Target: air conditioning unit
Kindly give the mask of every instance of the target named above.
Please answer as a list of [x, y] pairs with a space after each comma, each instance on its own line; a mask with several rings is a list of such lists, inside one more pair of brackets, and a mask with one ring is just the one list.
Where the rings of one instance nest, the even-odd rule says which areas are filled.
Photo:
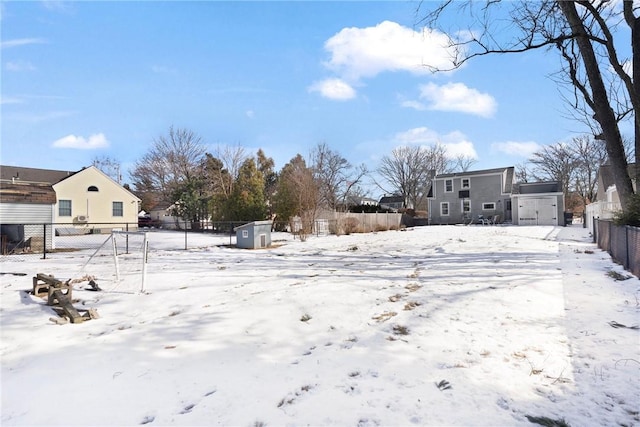
[[88, 220], [88, 216], [84, 215], [78, 215], [77, 218], [78, 222], [87, 222]]

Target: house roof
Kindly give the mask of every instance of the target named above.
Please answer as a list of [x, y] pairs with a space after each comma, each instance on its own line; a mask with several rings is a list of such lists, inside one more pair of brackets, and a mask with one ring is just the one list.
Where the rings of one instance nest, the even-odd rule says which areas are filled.
[[404, 203], [404, 197], [400, 195], [393, 195], [391, 196], [384, 196], [380, 199], [379, 203], [381, 204], [396, 203]]
[[43, 204], [55, 204], [57, 200], [55, 191], [50, 184], [18, 182], [14, 183], [7, 181], [0, 181], [0, 202], [5, 203]]
[[4, 165], [0, 165], [0, 180], [14, 182], [18, 181], [33, 183], [41, 183], [54, 184], [76, 173], [77, 172], [43, 169], [29, 168]]
[[[603, 186], [603, 191], [612, 186], [615, 185], [613, 174], [612, 166], [609, 164], [604, 164], [599, 167], [598, 174], [600, 179]], [[629, 174], [633, 178], [635, 174], [633, 173], [636, 166], [636, 163], [629, 163], [627, 169]]]
[[[82, 172], [90, 169], [94, 169], [118, 186], [124, 191], [130, 194], [140, 202], [140, 198], [122, 186], [95, 166], [91, 166], [82, 169], [76, 172], [30, 168], [0, 165], [0, 182], [4, 183], [19, 184], [17, 183], [28, 184], [45, 184], [51, 187], [61, 182]], [[20, 191], [25, 191], [28, 187], [22, 186]], [[56, 203], [55, 194], [55, 189], [51, 188], [54, 193], [54, 204]], [[37, 186], [33, 188], [42, 188]]]

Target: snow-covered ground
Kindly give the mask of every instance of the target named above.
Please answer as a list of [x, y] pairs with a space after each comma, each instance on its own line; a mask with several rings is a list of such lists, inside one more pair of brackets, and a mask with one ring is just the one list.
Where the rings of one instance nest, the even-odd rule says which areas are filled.
[[532, 425], [530, 420], [565, 422], [572, 426], [603, 425], [640, 425], [640, 330], [629, 328], [640, 324], [640, 280], [615, 280], [615, 273], [631, 276], [591, 242], [587, 228], [574, 227], [438, 226], [365, 234], [313, 237], [304, 242], [275, 233], [273, 249], [245, 250], [229, 247], [229, 237], [188, 236], [195, 249], [178, 250], [183, 233], [151, 232], [146, 293], [125, 293], [97, 280], [106, 291], [92, 292], [82, 283], [72, 292], [78, 308], [96, 308], [101, 318], [82, 323], [59, 325], [49, 320], [56, 315], [43, 299], [28, 295], [35, 273], [48, 273], [65, 280], [79, 272], [87, 257], [78, 252], [54, 254], [50, 259], [1, 262], [1, 425], [159, 425], [301, 426], [306, 425], [372, 426], [421, 425]]

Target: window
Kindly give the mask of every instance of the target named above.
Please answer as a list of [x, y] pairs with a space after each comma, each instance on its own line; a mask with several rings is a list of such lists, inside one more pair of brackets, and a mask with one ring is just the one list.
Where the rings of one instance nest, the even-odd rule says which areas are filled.
[[242, 230], [242, 238], [248, 238], [249, 236], [248, 230]]
[[482, 205], [482, 209], [485, 210], [495, 210], [495, 203], [493, 202], [489, 202], [487, 203], [483, 203]]
[[463, 200], [462, 203], [462, 209], [463, 213], [468, 213], [471, 211], [470, 200]]
[[453, 180], [451, 179], [446, 179], [445, 182], [445, 192], [453, 192]]
[[123, 215], [123, 202], [113, 202], [112, 207], [112, 216], [117, 217], [122, 217]]
[[59, 208], [58, 216], [62, 217], [68, 217], [72, 216], [72, 204], [71, 200], [59, 200], [58, 204]]
[[440, 207], [440, 212], [441, 216], [449, 216], [449, 202], [441, 202]]
[[88, 192], [97, 192], [100, 190], [95, 186], [89, 186], [87, 189]]
[[461, 186], [463, 189], [467, 189], [470, 188], [470, 179], [468, 178], [462, 178], [461, 181]]

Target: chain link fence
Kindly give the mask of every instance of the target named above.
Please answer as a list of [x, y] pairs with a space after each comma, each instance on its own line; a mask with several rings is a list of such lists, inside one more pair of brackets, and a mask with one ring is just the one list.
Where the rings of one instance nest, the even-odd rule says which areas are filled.
[[[0, 262], [12, 262], [28, 259], [42, 258], [47, 259], [63, 256], [89, 256], [103, 245], [114, 231], [163, 233], [163, 239], [151, 239], [153, 251], [153, 240], [163, 240], [162, 250], [187, 250], [202, 244], [202, 239], [190, 241], [189, 236], [195, 234], [205, 234], [225, 238], [212, 240], [212, 244], [234, 244], [236, 236], [234, 229], [250, 221], [175, 221], [170, 224], [126, 223], [95, 223], [1, 224]], [[399, 228], [402, 214], [336, 214], [332, 218], [316, 219], [310, 227], [310, 235], [345, 234], [380, 231]], [[274, 222], [273, 231], [288, 232], [298, 236], [302, 225], [293, 220], [289, 222]], [[129, 249], [125, 245], [124, 252]]]
[[616, 262], [620, 263], [627, 270], [633, 273], [635, 276], [640, 277], [640, 228], [629, 226], [618, 226], [609, 220], [603, 220], [595, 219], [593, 225], [593, 230], [594, 242], [597, 243], [598, 247], [608, 252]]

